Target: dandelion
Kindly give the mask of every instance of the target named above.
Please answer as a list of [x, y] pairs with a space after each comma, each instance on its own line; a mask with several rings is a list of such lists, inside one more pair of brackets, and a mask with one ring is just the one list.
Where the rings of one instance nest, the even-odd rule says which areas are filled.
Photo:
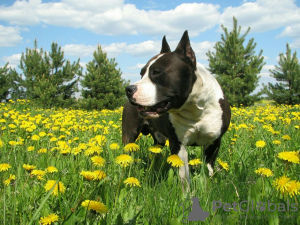
[[4, 171], [8, 171], [9, 168], [10, 170], [11, 166], [10, 165], [6, 163], [2, 163], [1, 165], [0, 163], [0, 172]]
[[273, 173], [270, 169], [266, 168], [260, 168], [254, 171], [257, 175], [258, 174], [263, 175], [267, 177], [269, 177], [273, 176]]
[[277, 191], [278, 189], [281, 193], [285, 193], [290, 186], [290, 178], [289, 178], [284, 175], [280, 177], [275, 179], [272, 184], [276, 189]]
[[140, 183], [138, 179], [133, 177], [131, 177], [127, 178], [124, 182], [125, 184], [130, 186], [130, 187], [134, 186], [133, 187], [139, 186], [137, 187], [141, 187]]
[[106, 176], [105, 172], [100, 170], [95, 170], [97, 171], [93, 171], [93, 176], [94, 176], [93, 180], [100, 180], [105, 178]]
[[115, 162], [121, 166], [122, 167], [126, 167], [132, 163], [133, 163], [133, 158], [131, 156], [124, 154], [123, 154], [119, 156], [115, 159]]
[[34, 150], [34, 146], [28, 146], [27, 148], [27, 152], [28, 150], [29, 152]]
[[95, 156], [91, 158], [92, 161], [95, 166], [103, 167], [105, 164], [105, 159], [99, 156]]
[[8, 141], [9, 145], [15, 146], [19, 144], [18, 142], [14, 141], [9, 141], [9, 143]]
[[224, 162], [220, 159], [217, 159], [217, 161], [221, 167], [227, 171], [229, 171], [229, 167], [228, 163]]
[[273, 140], [273, 142], [272, 143], [276, 145], [280, 145], [281, 143], [281, 141], [277, 140]]
[[130, 143], [128, 144], [124, 147], [124, 151], [127, 152], [133, 152], [141, 150], [140, 149], [138, 145], [134, 143]]
[[40, 136], [36, 135], [33, 135], [31, 138], [31, 140], [36, 141], [40, 140]]
[[256, 142], [256, 147], [258, 148], [262, 148], [266, 146], [266, 143], [264, 141], [260, 140]]
[[200, 159], [192, 159], [194, 160], [190, 160], [188, 164], [192, 166], [196, 166], [201, 164], [202, 163]]
[[53, 213], [54, 214], [51, 214], [47, 216], [41, 217], [39, 222], [41, 223], [39, 224], [46, 225], [50, 225], [50, 224], [58, 221], [59, 220], [59, 216], [57, 214]]
[[50, 166], [46, 168], [46, 170], [49, 174], [50, 173], [58, 172], [58, 169], [57, 168], [53, 166]]
[[27, 164], [23, 164], [23, 167], [26, 171], [30, 172], [36, 168], [36, 166]]
[[55, 184], [54, 190], [53, 188], [53, 190], [52, 194], [56, 196], [58, 196], [58, 193], [62, 193], [61, 194], [65, 193], [66, 188], [65, 187], [63, 183], [62, 182], [58, 182], [56, 185], [55, 185], [56, 182], [56, 180], [48, 180], [44, 187], [46, 191], [48, 191], [52, 189]]
[[167, 158], [167, 162], [170, 164], [171, 164], [172, 167], [180, 167], [184, 165], [184, 161], [177, 155], [173, 154], [175, 155], [171, 155]]
[[109, 148], [112, 150], [118, 150], [119, 149], [119, 145], [117, 143], [114, 143], [110, 144]]
[[2, 140], [0, 138], [0, 148], [4, 146], [4, 144]]
[[300, 163], [299, 153], [295, 151], [289, 151], [287, 152], [281, 152], [278, 154], [278, 158], [285, 160], [289, 162], [295, 163], [298, 164]]
[[81, 175], [87, 180], [89, 181], [94, 180], [94, 176], [95, 174], [91, 171], [81, 171], [80, 174]]
[[147, 149], [151, 152], [157, 154], [162, 152], [162, 146], [158, 145], [154, 146], [152, 146], [149, 148]]
[[39, 170], [32, 170], [31, 172], [31, 176], [32, 175], [38, 176], [36, 177], [40, 180], [43, 180], [43, 176], [47, 173], [45, 171]]
[[86, 208], [90, 210], [93, 210], [101, 214], [101, 213], [105, 213], [108, 212], [108, 208], [102, 203], [98, 201], [90, 200], [87, 200], [83, 201], [81, 205]]
[[97, 135], [96, 134], [95, 139], [98, 145], [102, 146], [103, 145], [104, 145], [107, 139], [106, 138], [104, 135]]
[[287, 187], [286, 192], [291, 196], [289, 197], [294, 197], [295, 195], [299, 195], [300, 193], [300, 182], [295, 180], [293, 180], [289, 182], [289, 185], [291, 186]]
[[57, 140], [57, 138], [55, 137], [51, 137], [50, 140], [50, 142], [56, 142]]
[[47, 149], [46, 148], [42, 148], [38, 150], [38, 153], [47, 153]]
[[46, 133], [44, 132], [39, 132], [39, 136], [42, 137], [46, 136]]
[[6, 186], [10, 186], [8, 185], [10, 184], [13, 179], [14, 181], [16, 177], [15, 176], [15, 175], [10, 174], [10, 177], [6, 180], [3, 182]]
[[288, 135], [284, 135], [283, 134], [282, 139], [287, 140], [291, 140], [291, 137]]

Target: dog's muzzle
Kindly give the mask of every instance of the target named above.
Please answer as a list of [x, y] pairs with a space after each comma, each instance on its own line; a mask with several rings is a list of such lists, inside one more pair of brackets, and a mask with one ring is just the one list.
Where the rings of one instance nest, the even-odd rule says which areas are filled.
[[130, 100], [132, 100], [134, 94], [137, 90], [137, 85], [131, 85], [127, 86], [125, 90], [126, 92], [127, 98]]

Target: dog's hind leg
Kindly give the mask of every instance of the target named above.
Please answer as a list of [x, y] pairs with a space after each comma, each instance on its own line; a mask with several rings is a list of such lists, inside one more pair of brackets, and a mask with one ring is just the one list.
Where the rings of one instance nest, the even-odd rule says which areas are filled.
[[182, 144], [180, 147], [179, 153], [178, 151], [178, 156], [184, 161], [184, 165], [179, 168], [179, 174], [181, 178], [182, 185], [182, 189], [184, 193], [186, 183], [187, 187], [186, 189], [188, 193], [189, 189], [190, 181], [189, 175], [188, 160], [188, 156], [185, 145], [184, 147]]
[[221, 137], [220, 137], [214, 141], [211, 145], [204, 146], [204, 153], [205, 161], [206, 161], [209, 172], [209, 176], [212, 176], [213, 174], [213, 170], [215, 162], [216, 159], [218, 154], [221, 142]]

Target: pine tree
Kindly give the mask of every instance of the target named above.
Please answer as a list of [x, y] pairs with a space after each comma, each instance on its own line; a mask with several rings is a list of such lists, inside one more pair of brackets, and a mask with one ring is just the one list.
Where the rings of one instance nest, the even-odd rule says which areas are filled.
[[61, 48], [57, 43], [52, 43], [50, 52], [44, 52], [43, 49], [37, 49], [37, 42], [35, 41], [34, 45], [35, 45], [34, 49], [26, 49], [26, 53], [22, 53], [20, 64], [20, 67], [23, 72], [25, 79], [22, 84], [26, 92], [26, 97], [33, 100], [43, 107], [54, 107], [52, 106], [65, 107], [70, 103], [74, 94], [78, 89], [77, 85], [79, 80], [77, 76], [81, 76], [82, 69], [78, 61], [71, 64], [70, 61], [64, 59], [64, 53]]
[[84, 107], [88, 109], [114, 109], [124, 104], [126, 100], [125, 95], [125, 87], [130, 83], [121, 78], [121, 73], [120, 69], [116, 69], [117, 64], [114, 59], [107, 59], [107, 53], [103, 52], [100, 45], [96, 49], [93, 54], [93, 60], [88, 63], [86, 67], [87, 72], [86, 73], [83, 80], [80, 82], [83, 88], [82, 92], [82, 96], [86, 99], [84, 102]]
[[259, 77], [258, 75], [265, 63], [263, 62], [262, 49], [257, 56], [255, 53], [256, 44], [253, 38], [249, 40], [248, 44], [244, 47], [245, 38], [250, 30], [250, 26], [245, 33], [241, 35], [241, 26], [238, 27], [236, 18], [233, 18], [233, 30], [229, 33], [227, 28], [222, 25], [222, 28], [225, 34], [221, 34], [221, 41], [216, 43], [215, 48], [216, 52], [209, 51], [207, 54], [209, 62], [209, 70], [215, 75], [231, 105], [239, 106], [240, 104], [247, 105], [253, 104], [255, 100], [257, 100], [259, 94], [255, 95], [250, 95], [258, 85]]
[[280, 104], [300, 104], [300, 66], [299, 62], [297, 58], [297, 54], [296, 50], [293, 55], [290, 48], [288, 43], [286, 46], [286, 54], [280, 53], [279, 56], [279, 63], [278, 61], [279, 66], [275, 66], [275, 70], [270, 70], [271, 76], [275, 78], [279, 83], [274, 84], [268, 83], [268, 87], [265, 86], [266, 94], [277, 103]]
[[8, 67], [8, 62], [5, 66], [1, 67], [0, 68], [0, 102], [2, 101], [6, 101], [9, 99], [13, 99], [22, 98], [21, 91], [19, 90], [18, 85], [21, 81], [19, 78], [17, 73], [16, 70]]

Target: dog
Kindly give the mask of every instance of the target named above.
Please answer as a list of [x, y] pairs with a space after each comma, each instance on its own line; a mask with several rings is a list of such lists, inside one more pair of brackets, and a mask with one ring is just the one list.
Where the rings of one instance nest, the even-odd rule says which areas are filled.
[[188, 161], [188, 155], [186, 149], [187, 146], [203, 146], [205, 161], [206, 161], [210, 177], [213, 173], [213, 169], [215, 161], [219, 151], [222, 137], [229, 127], [231, 116], [231, 112], [229, 104], [217, 80], [200, 64], [196, 62], [196, 57], [189, 40], [188, 31], [185, 31], [176, 49], [172, 52], [167, 41], [165, 35], [162, 40], [162, 47], [160, 53], [150, 59], [146, 65], [141, 69], [141, 79], [132, 85], [126, 86], [126, 94], [129, 101], [124, 105], [122, 120], [122, 140], [124, 144], [135, 142], [140, 133], [146, 135], [151, 134], [154, 140], [154, 145], [158, 144], [164, 146], [166, 139], [169, 139], [169, 145], [171, 154], [177, 154], [184, 162], [184, 166], [180, 167], [179, 171], [184, 191], [184, 183], [190, 184]]

